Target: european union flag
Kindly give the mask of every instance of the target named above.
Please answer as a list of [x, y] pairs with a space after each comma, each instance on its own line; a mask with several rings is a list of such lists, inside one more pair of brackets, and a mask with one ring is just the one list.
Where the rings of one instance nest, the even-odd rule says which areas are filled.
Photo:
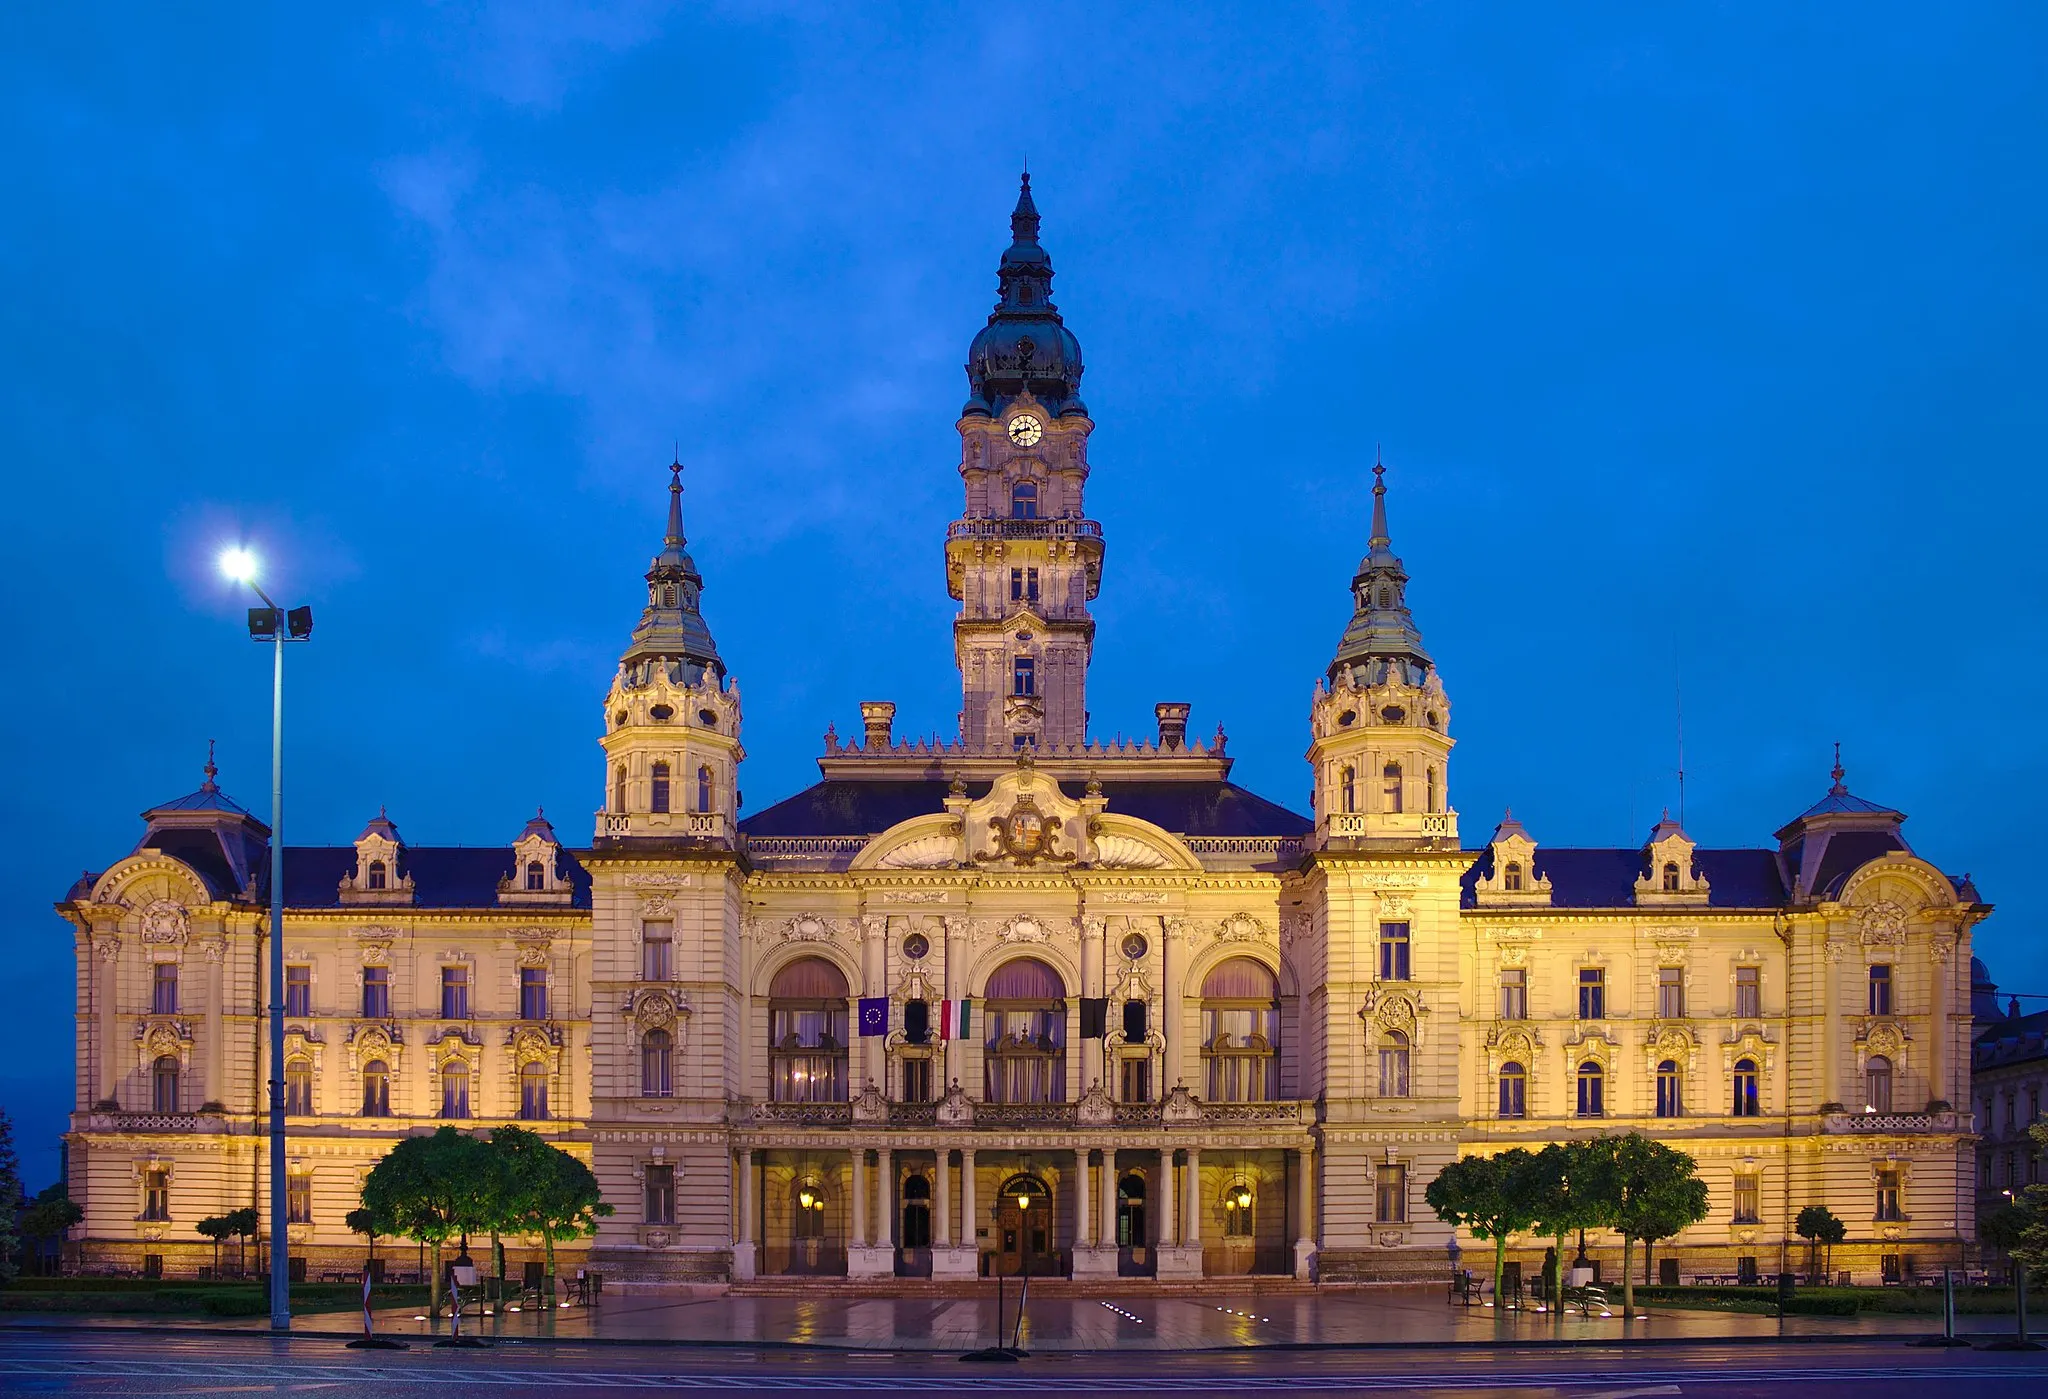
[[858, 1032], [860, 1036], [883, 1035], [887, 1033], [889, 1022], [889, 1001], [887, 997], [859, 999], [859, 1011]]

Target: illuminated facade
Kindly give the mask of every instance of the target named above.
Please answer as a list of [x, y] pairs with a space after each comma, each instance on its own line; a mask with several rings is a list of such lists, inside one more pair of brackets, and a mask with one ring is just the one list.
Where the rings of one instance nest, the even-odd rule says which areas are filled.
[[[441, 1124], [525, 1123], [590, 1159], [615, 1208], [587, 1256], [621, 1280], [963, 1277], [1026, 1266], [1080, 1278], [1278, 1275], [1335, 1280], [1440, 1275], [1450, 1237], [1422, 1203], [1427, 1181], [1455, 1155], [1640, 1128], [1694, 1153], [1713, 1194], [1710, 1218], [1659, 1251], [1691, 1272], [1773, 1271], [1797, 1210], [1825, 1203], [1851, 1228], [1834, 1266], [1871, 1277], [1951, 1258], [1972, 1232], [1974, 1143], [1967, 1117], [1970, 931], [1988, 907], [1907, 848], [1898, 814], [1834, 786], [1763, 847], [1703, 850], [1667, 818], [1635, 849], [1550, 849], [1510, 818], [1467, 848], [1452, 799], [1452, 701], [1412, 615], [1378, 477], [1366, 554], [1351, 585], [1355, 613], [1309, 702], [1312, 812], [1301, 816], [1232, 784], [1224, 736], [1191, 737], [1187, 703], [1160, 703], [1154, 740], [1092, 740], [1085, 691], [1105, 540], [1085, 508], [1089, 431], [1079, 344], [1059, 318], [1027, 183], [1000, 268], [1001, 301], [969, 351], [970, 396], [958, 419], [964, 508], [945, 535], [962, 697], [957, 741], [898, 741], [889, 702], [863, 703], [857, 740], [827, 735], [818, 784], [740, 821], [741, 695], [706, 627], [673, 481], [666, 541], [647, 575], [647, 605], [604, 701], [602, 803], [588, 847], [567, 849], [539, 816], [502, 849], [409, 847], [381, 814], [354, 844], [286, 855], [292, 1247], [316, 1274], [360, 1257], [342, 1222], [363, 1174], [397, 1136]], [[65, 896], [78, 950], [78, 1102], [68, 1149], [87, 1260], [191, 1269], [211, 1256], [193, 1221], [260, 1198], [264, 1165], [259, 1117], [267, 830], [217, 789], [211, 772], [199, 793], [152, 810], [137, 849]]]

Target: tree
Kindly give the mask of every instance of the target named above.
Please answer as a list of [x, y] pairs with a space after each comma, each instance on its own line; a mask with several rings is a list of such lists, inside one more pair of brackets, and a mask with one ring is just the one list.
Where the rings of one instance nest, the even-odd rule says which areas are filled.
[[1443, 1223], [1465, 1228], [1477, 1238], [1493, 1241], [1494, 1251], [1492, 1278], [1494, 1295], [1498, 1303], [1509, 1236], [1528, 1229], [1535, 1220], [1529, 1200], [1528, 1176], [1536, 1158], [1526, 1150], [1516, 1148], [1489, 1157], [1464, 1157], [1443, 1168], [1425, 1190], [1425, 1200]]
[[1554, 1311], [1562, 1305], [1561, 1277], [1566, 1239], [1576, 1230], [1606, 1226], [1615, 1214], [1610, 1154], [1599, 1141], [1547, 1145], [1532, 1159], [1526, 1178], [1527, 1199], [1537, 1230], [1555, 1240], [1547, 1293]]
[[14, 1277], [18, 1240], [15, 1233], [17, 1209], [23, 1195], [19, 1175], [19, 1162], [12, 1140], [12, 1123], [4, 1109], [0, 1109], [0, 1283]]
[[23, 1215], [21, 1230], [24, 1237], [35, 1244], [39, 1253], [43, 1244], [51, 1240], [60, 1240], [67, 1230], [83, 1220], [84, 1212], [80, 1206], [69, 1198], [64, 1183], [58, 1182], [41, 1191]]
[[366, 1272], [370, 1270], [375, 1261], [375, 1245], [378, 1237], [396, 1232], [389, 1223], [370, 1208], [359, 1207], [346, 1213], [343, 1224], [352, 1232], [364, 1235], [367, 1240]]
[[194, 1227], [199, 1235], [212, 1241], [214, 1250], [213, 1273], [218, 1278], [220, 1269], [220, 1247], [222, 1242], [234, 1233], [228, 1216], [208, 1216], [199, 1220]]
[[1694, 1160], [1689, 1155], [1633, 1132], [1587, 1145], [1604, 1161], [1596, 1175], [1607, 1204], [1610, 1225], [1624, 1238], [1622, 1266], [1625, 1318], [1633, 1315], [1632, 1245], [1639, 1239], [1647, 1246], [1704, 1219], [1709, 1211], [1707, 1185], [1697, 1177]]
[[246, 1241], [257, 1237], [260, 1233], [262, 1225], [261, 1213], [255, 1206], [248, 1206], [231, 1211], [222, 1217], [226, 1223], [228, 1234], [244, 1241], [240, 1246], [242, 1256], [238, 1261], [242, 1271], [247, 1272]]
[[394, 1233], [417, 1240], [433, 1250], [433, 1270], [430, 1280], [432, 1305], [438, 1311], [442, 1278], [441, 1251], [448, 1239], [489, 1228], [501, 1180], [498, 1154], [485, 1142], [443, 1126], [430, 1136], [405, 1138], [372, 1169], [362, 1188], [362, 1205]]
[[494, 1130], [490, 1144], [504, 1164], [504, 1224], [507, 1230], [538, 1235], [544, 1240], [545, 1270], [551, 1291], [555, 1273], [554, 1243], [595, 1235], [598, 1218], [610, 1216], [615, 1210], [602, 1200], [599, 1185], [588, 1165], [528, 1130], [507, 1126]]
[[1810, 1205], [1802, 1208], [1795, 1221], [1795, 1233], [1809, 1242], [1809, 1280], [1819, 1272], [1819, 1248], [1824, 1242], [1831, 1247], [1846, 1237], [1846, 1226], [1824, 1206]]

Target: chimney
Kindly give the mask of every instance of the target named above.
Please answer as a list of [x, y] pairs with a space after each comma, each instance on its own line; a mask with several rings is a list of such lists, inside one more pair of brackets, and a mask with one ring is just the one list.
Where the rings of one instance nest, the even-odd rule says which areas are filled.
[[864, 748], [870, 753], [886, 751], [892, 744], [891, 733], [896, 706], [894, 702], [880, 701], [861, 702], [860, 708], [865, 728]]
[[1191, 705], [1187, 703], [1161, 702], [1155, 705], [1158, 728], [1158, 739], [1160, 747], [1169, 750], [1178, 750], [1183, 746]]

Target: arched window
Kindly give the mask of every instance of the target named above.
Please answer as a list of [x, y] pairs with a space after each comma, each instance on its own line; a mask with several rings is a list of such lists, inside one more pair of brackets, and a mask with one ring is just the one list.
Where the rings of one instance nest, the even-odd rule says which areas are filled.
[[1400, 1031], [1391, 1031], [1386, 1034], [1379, 1050], [1379, 1093], [1381, 1097], [1402, 1098], [1410, 1096], [1411, 1047], [1408, 1037]]
[[615, 813], [622, 814], [627, 810], [627, 768], [621, 764], [616, 767], [613, 778], [612, 795], [612, 808]]
[[468, 1119], [471, 1115], [471, 1072], [466, 1062], [455, 1060], [443, 1066], [441, 1077], [443, 1095], [441, 1117], [445, 1119]]
[[1249, 1182], [1237, 1178], [1225, 1188], [1223, 1200], [1224, 1237], [1248, 1239], [1254, 1235], [1253, 1214], [1256, 1196]]
[[1757, 1066], [1753, 1059], [1743, 1058], [1735, 1063], [1733, 1070], [1732, 1089], [1732, 1115], [1740, 1117], [1755, 1117], [1760, 1115], [1759, 1078]]
[[1033, 481], [1018, 481], [1013, 487], [1011, 501], [1013, 518], [1021, 520], [1034, 520], [1039, 518], [1039, 495], [1037, 486]]
[[1117, 1185], [1116, 1224], [1116, 1243], [1119, 1248], [1143, 1248], [1149, 1243], [1146, 1218], [1146, 1182], [1143, 1176], [1133, 1173], [1122, 1176]]
[[1604, 1072], [1600, 1064], [1594, 1061], [1585, 1061], [1580, 1064], [1577, 1074], [1577, 1116], [1585, 1118], [1595, 1118], [1604, 1116]]
[[1403, 810], [1402, 770], [1399, 763], [1390, 761], [1383, 767], [1383, 810], [1389, 814], [1400, 814]]
[[651, 787], [650, 810], [655, 813], [668, 813], [670, 809], [670, 767], [666, 761], [653, 763], [651, 773]]
[[1892, 1108], [1893, 1065], [1890, 1059], [1884, 1056], [1871, 1056], [1866, 1062], [1867, 1107], [1873, 1112], [1890, 1112]]
[[1279, 985], [1273, 972], [1262, 963], [1250, 957], [1233, 957], [1220, 963], [1206, 975], [1202, 989], [1203, 1032], [1202, 1043], [1208, 1102], [1270, 1101], [1279, 1098]]
[[1509, 892], [1518, 892], [1524, 889], [1524, 875], [1522, 865], [1518, 862], [1511, 862], [1506, 863], [1503, 880], [1503, 888]]
[[1342, 767], [1340, 786], [1342, 812], [1351, 813], [1356, 812], [1356, 779], [1355, 770], [1349, 766]]
[[151, 1100], [152, 1110], [159, 1113], [177, 1113], [180, 1109], [180, 1063], [174, 1055], [159, 1056], [153, 1063], [151, 1077]]
[[1498, 1116], [1502, 1118], [1519, 1119], [1526, 1117], [1526, 1096], [1527, 1074], [1524, 1066], [1520, 1062], [1508, 1061], [1501, 1066], [1498, 1083]]
[[1676, 862], [1665, 862], [1662, 871], [1662, 889], [1666, 892], [1678, 892], [1680, 888], [1680, 878], [1679, 867]]
[[1668, 1059], [1660, 1062], [1657, 1068], [1656, 1091], [1656, 1116], [1664, 1118], [1674, 1118], [1682, 1115], [1682, 1078], [1675, 1060]]
[[1056, 970], [1034, 958], [1017, 958], [1003, 964], [990, 976], [985, 990], [987, 1034], [985, 1068], [985, 1101], [992, 1103], [1042, 1103], [1066, 1101], [1064, 1037], [1066, 1028], [1065, 986]]
[[648, 1097], [668, 1097], [672, 1095], [671, 1056], [671, 1037], [665, 1029], [657, 1027], [648, 1030], [642, 1037], [641, 1054], [641, 1095]]
[[383, 890], [387, 888], [387, 868], [384, 862], [380, 860], [374, 860], [369, 863], [367, 874], [367, 886], [369, 890]]
[[548, 1101], [548, 1074], [546, 1065], [538, 1060], [521, 1065], [519, 1073], [520, 1098], [519, 1117], [525, 1120], [547, 1120], [549, 1116]]
[[363, 1095], [362, 1100], [362, 1115], [368, 1117], [382, 1117], [390, 1115], [390, 1075], [388, 1065], [383, 1060], [370, 1060], [363, 1065], [362, 1074]]
[[712, 812], [712, 771], [709, 765], [698, 768], [696, 782], [696, 810], [701, 813]]
[[307, 1116], [313, 1114], [313, 1067], [311, 1061], [302, 1057], [288, 1060], [285, 1070], [285, 1088], [286, 1110], [287, 1115]]
[[901, 1223], [899, 1241], [901, 1248], [928, 1248], [932, 1241], [931, 1223], [932, 1187], [928, 1178], [922, 1175], [912, 1175], [903, 1180], [901, 1190]]
[[1432, 766], [1426, 769], [1426, 811], [1435, 812], [1441, 809], [1437, 770]]
[[532, 892], [544, 891], [546, 882], [545, 870], [542, 862], [538, 860], [528, 861], [525, 872], [525, 886], [527, 891]]
[[782, 967], [770, 984], [770, 1091], [774, 1102], [843, 1102], [848, 1098], [848, 985], [838, 968], [822, 958], [806, 957]]

